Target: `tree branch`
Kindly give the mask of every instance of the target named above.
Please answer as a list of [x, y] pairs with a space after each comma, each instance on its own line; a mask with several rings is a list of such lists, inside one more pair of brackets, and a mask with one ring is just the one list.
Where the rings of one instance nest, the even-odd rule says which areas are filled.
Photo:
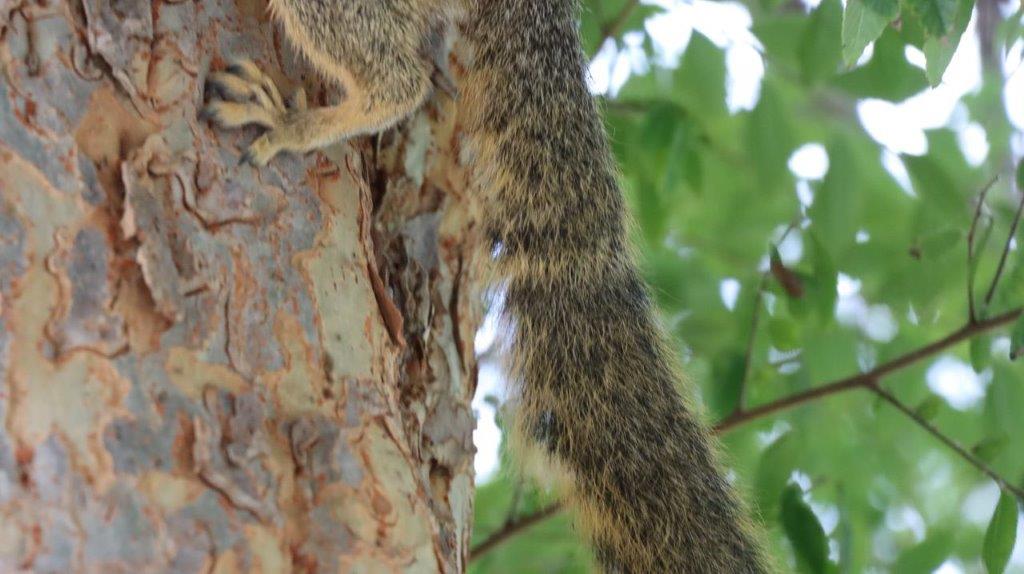
[[[990, 477], [1000, 485], [1024, 500], [1024, 491], [1009, 484], [974, 455], [965, 450], [910, 410], [893, 396], [878, 386], [878, 381], [886, 376], [909, 366], [980, 334], [1009, 324], [1024, 314], [1024, 306], [1006, 312], [992, 318], [970, 322], [947, 336], [891, 360], [869, 371], [848, 377], [767, 403], [751, 409], [739, 410], [718, 422], [711, 428], [715, 434], [721, 434], [748, 423], [809, 402], [853, 389], [864, 388], [877, 394], [910, 417], [971, 464]], [[535, 513], [523, 516], [506, 524], [471, 550], [470, 561], [474, 560], [516, 534], [560, 511], [562, 507], [559, 503], [555, 503]]]
[[967, 340], [977, 335], [1011, 323], [1024, 313], [1024, 308], [1018, 308], [991, 318], [969, 323], [943, 338], [887, 362], [867, 372], [855, 375], [779, 399], [754, 408], [735, 413], [717, 423], [714, 427], [715, 431], [720, 433], [754, 420], [821, 398], [856, 388], [862, 388], [885, 376], [938, 353], [956, 344]]
[[489, 536], [483, 541], [471, 549], [469, 561], [476, 560], [511, 537], [560, 511], [562, 507], [558, 502], [552, 504], [534, 513], [526, 515], [507, 523], [500, 529]]
[[988, 476], [1001, 487], [1004, 491], [1013, 493], [1018, 499], [1024, 501], [1024, 490], [1010, 483], [979, 458], [964, 448], [888, 391], [876, 384], [871, 384], [866, 387], [894, 407], [955, 452], [962, 458], [984, 474]]
[[990, 304], [1002, 275], [1016, 232], [1024, 212], [1024, 190], [1020, 190], [1022, 196], [1010, 228], [997, 269], [984, 299], [986, 305]]

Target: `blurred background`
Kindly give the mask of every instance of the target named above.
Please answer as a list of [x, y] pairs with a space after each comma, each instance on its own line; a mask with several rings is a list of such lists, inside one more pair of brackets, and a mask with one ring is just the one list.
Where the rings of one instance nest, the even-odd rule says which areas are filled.
[[[808, 572], [1024, 572], [1024, 528], [1018, 527], [1019, 497], [1024, 481], [1024, 361], [1010, 358], [1024, 351], [1024, 255], [1018, 223], [1022, 201], [1017, 166], [1024, 152], [1024, 13], [1018, 0], [754, 0], [743, 2], [584, 0], [581, 27], [590, 63], [590, 87], [601, 103], [635, 222], [635, 240], [645, 273], [709, 425], [717, 425], [729, 473], [766, 526], [772, 551], [788, 570]], [[500, 306], [500, 293], [475, 343], [482, 365], [475, 407], [478, 487], [472, 572], [590, 572], [594, 565], [549, 491], [516, 474], [503, 449], [503, 386], [493, 310]], [[790, 408], [779, 402], [795, 395], [800, 402]]]

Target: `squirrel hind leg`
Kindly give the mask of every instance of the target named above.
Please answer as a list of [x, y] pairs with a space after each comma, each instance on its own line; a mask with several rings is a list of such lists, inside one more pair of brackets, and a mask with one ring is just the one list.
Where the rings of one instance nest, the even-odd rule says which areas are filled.
[[275, 86], [255, 65], [245, 62], [233, 63], [225, 73], [212, 75], [209, 82], [217, 95], [206, 108], [205, 115], [221, 126], [230, 128], [256, 124], [268, 130], [249, 147], [242, 159], [260, 167], [281, 151], [305, 152], [355, 136], [381, 131], [403, 119], [421, 106], [433, 89], [432, 74], [434, 67], [424, 50], [436, 35], [438, 15], [426, 9], [422, 0], [394, 0], [390, 2], [367, 2], [363, 0], [333, 0], [329, 2], [309, 2], [305, 0], [272, 0], [271, 8], [292, 44], [326, 77], [345, 87], [345, 98], [339, 105], [321, 108], [286, 107]]
[[241, 60], [230, 64], [225, 71], [212, 73], [207, 80], [210, 99], [203, 111], [203, 116], [222, 128], [238, 128], [250, 125], [257, 125], [268, 130], [248, 146], [240, 161], [260, 168], [281, 152], [307, 152], [352, 137], [382, 130], [414, 111], [429, 92], [429, 79], [424, 82], [420, 93], [406, 101], [369, 103], [365, 93], [349, 88], [344, 101], [337, 105], [310, 109], [306, 104], [305, 92], [300, 89], [290, 98], [290, 105], [286, 104], [275, 83], [252, 62]]
[[290, 106], [285, 102], [275, 82], [250, 60], [234, 60], [224, 71], [210, 73], [206, 83], [209, 100], [202, 112], [202, 117], [221, 127], [230, 129], [254, 125], [265, 128], [269, 131], [254, 142], [242, 157], [242, 161], [259, 166], [264, 164], [279, 151], [296, 148], [284, 142], [279, 145], [271, 145], [269, 134], [276, 132], [288, 124], [291, 117], [306, 112], [306, 100], [304, 92], [300, 89], [292, 96]]

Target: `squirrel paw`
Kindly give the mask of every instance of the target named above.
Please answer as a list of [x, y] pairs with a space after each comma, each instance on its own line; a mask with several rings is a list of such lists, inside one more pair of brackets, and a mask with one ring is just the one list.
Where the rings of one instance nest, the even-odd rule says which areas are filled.
[[282, 128], [288, 124], [291, 116], [306, 109], [305, 93], [300, 89], [293, 95], [290, 108], [284, 101], [275, 83], [250, 60], [237, 60], [229, 65], [224, 72], [214, 72], [207, 78], [207, 85], [213, 95], [201, 113], [202, 117], [223, 128], [238, 128], [250, 125], [257, 125], [269, 130], [251, 144], [241, 157], [241, 163], [248, 163], [256, 167], [263, 166], [278, 153], [290, 148], [281, 136]]

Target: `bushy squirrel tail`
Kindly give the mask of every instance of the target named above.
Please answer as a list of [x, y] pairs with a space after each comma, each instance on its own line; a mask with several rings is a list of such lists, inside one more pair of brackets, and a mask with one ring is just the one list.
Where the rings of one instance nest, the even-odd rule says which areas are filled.
[[515, 433], [541, 448], [567, 474], [565, 499], [594, 545], [599, 562], [609, 572], [761, 573], [771, 570], [741, 503], [719, 467], [710, 433], [676, 392], [680, 378], [628, 246], [626, 210], [603, 125], [585, 80], [586, 62], [578, 36], [574, 0], [476, 0], [464, 32], [473, 54], [468, 75], [461, 84], [460, 104], [477, 168], [482, 171], [487, 230], [493, 240], [497, 278], [505, 291], [504, 311], [513, 332], [509, 362], [510, 377], [517, 386]]

